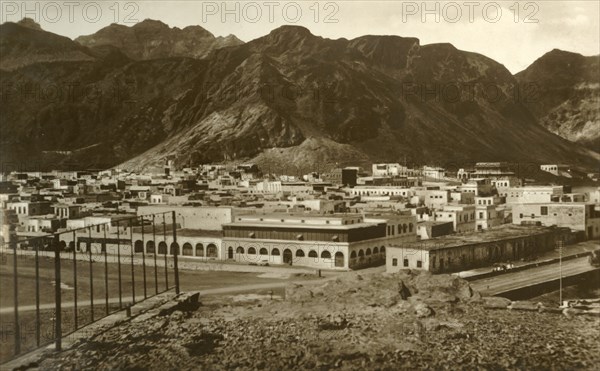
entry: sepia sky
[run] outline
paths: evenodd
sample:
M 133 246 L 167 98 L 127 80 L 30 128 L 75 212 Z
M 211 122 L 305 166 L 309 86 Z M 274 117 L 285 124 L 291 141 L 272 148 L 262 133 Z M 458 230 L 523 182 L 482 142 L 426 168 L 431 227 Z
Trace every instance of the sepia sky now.
M 513 73 L 519 72 L 545 53 L 556 48 L 588 55 L 600 55 L 600 1 L 556 1 L 552 0 L 532 1 L 521 0 L 501 1 L 317 1 L 197 1 L 191 0 L 169 1 L 154 0 L 142 1 L 74 1 L 68 0 L 51 2 L 37 1 L 2 1 L 0 11 L 1 22 L 18 20 L 25 16 L 35 19 L 46 30 L 72 38 L 93 32 L 112 23 L 131 25 L 148 18 L 160 20 L 173 27 L 200 25 L 217 36 L 232 34 L 246 42 L 259 37 L 284 24 L 293 24 L 307 27 L 313 34 L 329 38 L 353 38 L 363 35 L 395 35 L 420 38 L 421 44 L 448 42 L 463 50 L 481 53 L 503 64 Z

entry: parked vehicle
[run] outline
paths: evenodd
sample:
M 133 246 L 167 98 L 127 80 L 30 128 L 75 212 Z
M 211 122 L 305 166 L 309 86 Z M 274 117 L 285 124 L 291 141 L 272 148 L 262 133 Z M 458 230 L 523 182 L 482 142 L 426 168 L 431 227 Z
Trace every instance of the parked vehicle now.
M 600 250 L 594 250 L 588 257 L 588 262 L 594 267 L 600 267 Z

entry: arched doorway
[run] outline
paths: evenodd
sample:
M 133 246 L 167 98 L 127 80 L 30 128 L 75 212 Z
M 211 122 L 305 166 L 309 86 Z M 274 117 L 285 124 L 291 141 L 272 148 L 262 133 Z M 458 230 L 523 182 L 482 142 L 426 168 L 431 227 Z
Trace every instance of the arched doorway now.
M 234 251 L 232 246 L 229 246 L 228 249 L 228 259 L 234 259 Z
M 144 251 L 143 242 L 141 240 L 137 240 L 134 245 L 134 252 L 137 253 L 142 253 Z
M 335 267 L 344 267 L 344 255 L 343 253 L 338 251 L 335 255 Z
M 182 251 L 182 255 L 187 256 L 193 256 L 193 248 L 191 244 L 187 242 L 183 244 Z
M 167 254 L 167 245 L 164 241 L 160 241 L 158 245 L 158 250 L 159 254 Z
M 181 254 L 179 252 L 179 244 L 177 242 L 173 242 L 170 247 L 170 254 L 173 255 L 177 254 L 177 255 Z
M 293 258 L 292 251 L 289 249 L 285 249 L 283 253 L 283 263 L 286 264 L 292 265 Z
M 214 257 L 214 258 L 218 257 L 218 253 L 216 245 L 215 245 L 211 243 L 211 244 L 208 245 L 206 249 L 206 256 L 209 257 Z
M 146 252 L 150 254 L 154 254 L 155 252 L 155 246 L 154 241 L 151 240 L 146 243 Z

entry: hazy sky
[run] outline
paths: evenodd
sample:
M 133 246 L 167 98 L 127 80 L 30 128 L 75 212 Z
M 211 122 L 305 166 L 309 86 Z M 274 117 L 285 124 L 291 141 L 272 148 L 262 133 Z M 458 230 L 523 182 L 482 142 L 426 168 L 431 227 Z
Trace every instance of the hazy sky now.
M 407 36 L 420 38 L 421 44 L 449 42 L 460 49 L 481 53 L 503 64 L 513 73 L 519 72 L 545 53 L 555 48 L 591 55 L 600 54 L 600 1 L 555 1 L 551 0 L 533 1 L 520 0 L 502 1 L 318 1 L 196 1 L 192 0 L 168 1 L 73 1 L 69 0 L 47 1 L 1 1 L 0 22 L 17 21 L 25 16 L 35 19 L 46 30 L 73 38 L 92 33 L 112 23 L 130 25 L 148 18 L 160 20 L 174 28 L 199 24 L 217 36 L 232 34 L 245 41 L 259 37 L 284 24 L 304 25 L 315 35 L 331 38 L 354 38 L 366 34 Z

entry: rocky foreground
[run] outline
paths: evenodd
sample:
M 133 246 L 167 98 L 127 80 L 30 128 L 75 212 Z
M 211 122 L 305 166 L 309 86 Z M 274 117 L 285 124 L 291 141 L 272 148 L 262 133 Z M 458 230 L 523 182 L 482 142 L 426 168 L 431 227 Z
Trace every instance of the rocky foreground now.
M 262 295 L 251 301 L 237 301 L 232 297 L 207 300 L 197 309 L 178 311 L 139 323 L 127 323 L 88 340 L 74 349 L 56 355 L 40 363 L 40 369 L 168 370 L 181 369 L 223 370 L 228 369 L 385 369 L 550 369 L 554 370 L 595 369 L 600 362 L 600 320 L 592 316 L 566 316 L 562 313 L 498 309 L 489 308 L 503 306 L 502 298 L 481 298 L 465 281 L 453 276 L 405 272 L 396 275 L 374 274 L 364 275 L 354 274 L 318 285 L 287 287 L 284 300 Z

